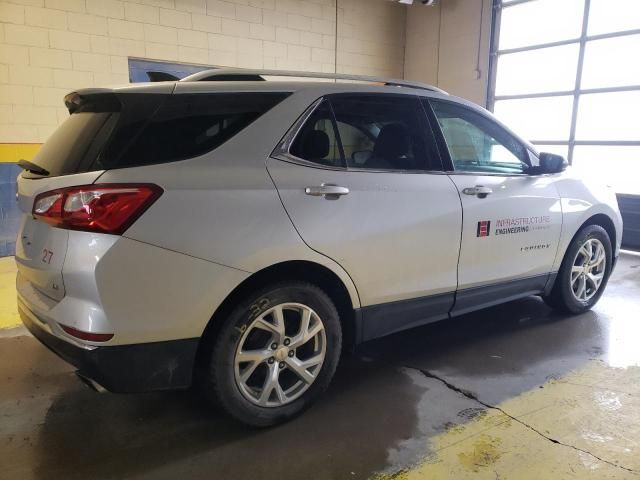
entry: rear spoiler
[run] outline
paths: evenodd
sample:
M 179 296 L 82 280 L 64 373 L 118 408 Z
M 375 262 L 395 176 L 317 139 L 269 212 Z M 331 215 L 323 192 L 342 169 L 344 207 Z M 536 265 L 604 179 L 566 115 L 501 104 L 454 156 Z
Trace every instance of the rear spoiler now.
M 116 95 L 113 91 L 106 90 L 90 93 L 85 93 L 81 94 L 77 92 L 72 92 L 64 97 L 64 102 L 70 114 L 72 114 L 82 109 L 85 109 L 90 106 L 90 111 L 95 112 L 104 111 L 115 112 L 121 110 L 121 104 Z
M 176 82 L 159 82 L 153 83 L 132 84 L 109 87 L 93 87 L 80 89 L 69 93 L 64 98 L 64 103 L 70 113 L 76 112 L 83 107 L 90 101 L 95 102 L 99 97 L 103 101 L 118 102 L 118 104 L 112 103 L 107 103 L 100 109 L 112 109 L 108 111 L 115 111 L 119 110 L 119 102 L 116 97 L 121 93 L 172 94 L 175 88 Z

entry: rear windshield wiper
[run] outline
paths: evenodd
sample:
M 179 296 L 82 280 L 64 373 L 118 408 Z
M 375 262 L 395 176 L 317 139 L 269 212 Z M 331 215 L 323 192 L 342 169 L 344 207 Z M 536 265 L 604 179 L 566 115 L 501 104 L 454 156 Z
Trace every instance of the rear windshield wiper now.
M 49 171 L 39 166 L 34 163 L 24 159 L 20 159 L 17 163 L 18 166 L 25 170 L 38 175 L 46 176 L 51 175 Z

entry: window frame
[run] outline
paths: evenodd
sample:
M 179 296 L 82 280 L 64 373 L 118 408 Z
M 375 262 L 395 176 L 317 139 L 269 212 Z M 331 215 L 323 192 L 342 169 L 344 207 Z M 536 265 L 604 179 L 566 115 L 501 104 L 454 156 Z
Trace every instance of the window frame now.
M 324 95 L 315 100 L 295 122 L 271 154 L 273 158 L 314 168 L 337 171 L 369 173 L 433 174 L 445 174 L 445 165 L 441 150 L 438 145 L 436 132 L 427 116 L 420 97 L 414 94 L 396 93 L 362 92 L 341 92 Z M 422 138 L 425 143 L 425 149 L 430 141 L 436 156 L 435 162 L 439 168 L 427 170 L 379 169 L 350 167 L 345 156 L 341 137 L 337 129 L 337 123 L 331 99 L 342 96 L 395 97 L 410 98 L 416 102 L 418 120 Z M 335 131 L 342 160 L 344 166 L 336 167 L 318 163 L 295 156 L 290 151 L 292 144 L 315 111 L 325 100 L 329 103 L 332 113 L 332 123 Z
M 444 166 L 445 172 L 449 175 L 498 176 L 503 177 L 523 177 L 534 176 L 533 174 L 527 173 L 526 169 L 519 173 L 494 172 L 463 170 L 456 170 L 447 142 L 432 105 L 432 102 L 448 103 L 481 118 L 503 132 L 507 136 L 512 138 L 516 143 L 522 147 L 526 161 L 522 163 L 531 167 L 533 166 L 532 158 L 537 159 L 538 155 L 515 135 L 501 125 L 491 117 L 467 106 L 462 103 L 442 98 L 421 97 L 421 102 L 434 132 L 436 136 L 436 140 Z

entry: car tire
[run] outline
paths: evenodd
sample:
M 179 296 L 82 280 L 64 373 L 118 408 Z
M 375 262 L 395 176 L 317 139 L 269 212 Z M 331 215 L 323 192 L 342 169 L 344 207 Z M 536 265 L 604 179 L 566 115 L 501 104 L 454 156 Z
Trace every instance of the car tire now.
M 206 391 L 215 405 L 220 405 L 230 415 L 244 424 L 256 427 L 268 427 L 291 419 L 312 405 L 328 387 L 339 361 L 342 345 L 342 331 L 338 312 L 330 297 L 315 285 L 302 282 L 287 282 L 264 288 L 248 296 L 236 306 L 224 322 L 215 338 L 204 380 Z M 253 359 L 247 362 L 241 362 L 245 359 Z M 306 318 L 307 327 L 303 332 Z
M 592 308 L 598 301 L 605 289 L 612 269 L 612 248 L 609 236 L 605 229 L 597 225 L 588 225 L 577 233 L 567 249 L 553 287 L 549 295 L 543 297 L 544 301 L 551 307 L 564 313 L 579 314 Z M 597 259 L 586 259 L 588 252 L 592 252 L 592 256 L 601 255 L 605 264 L 601 272 L 591 266 Z M 598 286 L 590 278 L 597 277 L 601 273 L 602 277 Z M 603 250 L 602 254 L 595 253 L 600 245 Z M 583 281 L 585 286 L 583 293 L 582 288 Z M 590 270 L 585 270 L 588 265 Z M 590 249 L 586 247 L 591 245 Z

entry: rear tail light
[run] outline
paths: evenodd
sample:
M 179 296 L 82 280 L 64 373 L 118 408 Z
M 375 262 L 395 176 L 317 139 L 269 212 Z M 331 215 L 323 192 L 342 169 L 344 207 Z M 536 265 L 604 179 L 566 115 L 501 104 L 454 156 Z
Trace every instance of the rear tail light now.
M 41 193 L 35 199 L 32 213 L 35 218 L 60 228 L 114 234 L 122 234 L 144 211 L 150 207 L 163 192 L 162 188 L 152 184 L 104 184 L 70 187 Z

